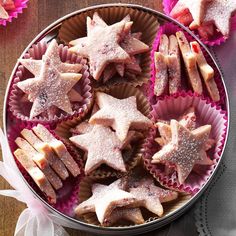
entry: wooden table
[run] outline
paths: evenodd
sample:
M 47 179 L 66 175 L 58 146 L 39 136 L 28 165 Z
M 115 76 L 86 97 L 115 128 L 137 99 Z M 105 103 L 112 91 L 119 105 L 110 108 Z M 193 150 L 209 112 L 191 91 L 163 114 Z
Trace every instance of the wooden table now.
M 69 13 L 82 8 L 98 4 L 107 3 L 114 3 L 118 2 L 127 3 L 133 3 L 143 5 L 157 10 L 162 11 L 162 0 L 130 0 L 125 1 L 109 0 L 110 1 L 102 0 L 30 0 L 28 4 L 28 8 L 15 20 L 6 27 L 0 27 L 0 92 L 1 98 L 0 105 L 2 109 L 3 99 L 5 93 L 5 89 L 12 70 L 17 59 L 28 44 L 40 31 L 57 19 Z M 14 235 L 15 225 L 19 215 L 25 207 L 25 205 L 13 199 L 0 196 L 0 236 L 10 236 Z M 181 218 L 175 222 L 159 230 L 145 235 L 182 235 L 180 236 L 189 235 L 197 235 L 197 234 L 194 224 L 193 215 L 191 211 L 190 213 Z M 8 189 L 9 185 L 0 176 L 0 189 Z M 77 235 L 91 235 L 89 234 L 72 230 L 68 230 L 69 234 L 74 236 Z M 1 111 L 0 116 L 2 122 L 2 113 Z

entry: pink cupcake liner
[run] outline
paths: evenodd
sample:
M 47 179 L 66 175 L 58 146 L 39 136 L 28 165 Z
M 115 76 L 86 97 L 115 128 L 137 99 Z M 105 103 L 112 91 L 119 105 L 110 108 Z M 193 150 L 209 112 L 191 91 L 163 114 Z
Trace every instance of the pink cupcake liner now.
M 80 189 L 79 186 L 80 182 L 83 178 L 84 175 L 83 170 L 84 165 L 81 157 L 71 144 L 64 139 L 55 134 L 54 130 L 51 130 L 49 126 L 45 126 L 56 138 L 64 143 L 66 147 L 69 152 L 74 158 L 79 166 L 81 171 L 81 175 L 74 177 L 70 174 L 66 180 L 62 180 L 63 184 L 62 188 L 56 191 L 57 199 L 57 204 L 51 204 L 54 208 L 63 213 L 72 217 L 74 216 L 74 209 L 79 202 L 78 195 Z M 16 137 L 22 136 L 20 134 L 21 130 L 25 128 L 31 129 L 37 124 L 30 124 L 26 122 L 20 122 L 17 120 L 11 120 L 8 126 L 8 131 L 7 129 L 9 145 L 12 153 L 18 148 L 15 142 Z M 46 197 L 35 183 L 31 177 L 15 157 L 15 161 L 20 171 L 25 179 L 28 183 L 33 189 L 42 199 L 50 204 Z
M 195 35 L 196 35 L 200 38 L 203 43 L 209 46 L 215 46 L 219 45 L 227 40 L 227 38 L 225 37 L 220 33 L 216 35 L 215 36 L 213 39 L 209 40 L 202 39 L 198 34 L 197 30 L 193 31 Z M 163 0 L 163 7 L 164 13 L 168 15 L 169 17 L 171 11 L 178 1 L 179 0 Z M 235 16 L 231 18 L 231 30 L 235 30 L 236 28 L 236 16 Z
M 164 95 L 157 97 L 154 93 L 155 74 L 156 74 L 154 59 L 154 53 L 158 50 L 160 42 L 160 38 L 162 34 L 166 34 L 168 36 L 172 34 L 174 34 L 178 31 L 183 31 L 186 37 L 189 42 L 194 41 L 196 41 L 193 37 L 181 28 L 178 26 L 172 23 L 166 23 L 160 27 L 153 44 L 151 54 L 151 78 L 149 92 L 149 99 L 152 105 L 153 105 L 158 101 L 156 100 L 162 98 L 166 95 Z M 207 52 L 202 46 L 201 49 L 209 65 L 213 68 L 215 73 L 214 78 L 215 81 L 219 90 L 220 95 L 220 99 L 216 104 L 222 106 L 222 110 L 226 108 L 226 96 L 224 86 L 222 82 L 221 76 L 218 69 L 216 67 L 214 62 L 211 58 L 209 54 Z M 208 94 L 206 87 L 205 89 L 205 85 L 203 82 L 203 97 L 211 99 Z M 187 75 L 183 73 L 183 69 L 182 71 L 182 80 L 187 81 Z M 190 87 L 186 89 L 192 91 Z M 182 91 L 175 93 L 178 95 Z
M 13 19 L 18 17 L 18 14 L 21 14 L 23 11 L 23 9 L 27 8 L 27 4 L 28 0 L 16 0 L 14 1 L 15 5 L 15 9 L 13 10 L 7 11 L 9 15 L 9 18 L 7 19 L 0 19 L 0 25 L 5 26 L 6 26 L 7 22 L 12 22 Z
M 32 103 L 28 102 L 24 103 L 20 102 L 25 94 L 17 87 L 17 82 L 33 77 L 33 75 L 25 68 L 20 64 L 14 76 L 10 89 L 8 100 L 8 110 L 18 119 L 23 121 L 27 121 L 33 123 L 44 123 L 54 125 L 59 121 L 70 119 L 74 119 L 85 116 L 93 104 L 93 95 L 89 77 L 87 62 L 86 60 L 68 51 L 68 47 L 61 44 L 59 47 L 59 51 L 62 62 L 77 63 L 83 66 L 81 71 L 82 77 L 74 87 L 80 94 L 83 98 L 83 100 L 79 102 L 72 103 L 73 114 L 71 115 L 64 112 L 61 112 L 53 117 L 53 119 L 50 119 L 41 115 L 32 119 L 28 117 L 31 107 Z M 47 45 L 45 41 L 42 41 L 37 44 L 32 46 L 29 50 L 25 55 L 24 58 L 28 59 L 29 58 L 40 60 L 45 53 L 47 48 Z
M 225 142 L 227 130 L 228 120 L 226 112 L 214 103 L 197 95 L 189 93 L 183 93 L 178 96 L 166 96 L 164 100 L 159 100 L 156 105 L 153 106 L 152 115 L 153 120 L 161 119 L 168 120 L 175 118 L 184 113 L 189 106 L 194 106 L 196 110 L 196 114 L 199 120 L 198 125 L 212 124 L 212 128 L 210 137 L 215 139 L 216 143 L 213 151 L 208 152 L 208 154 L 215 163 L 210 166 L 203 166 L 198 165 L 194 167 L 197 171 L 190 173 L 184 184 L 179 184 L 177 178 L 176 173 L 167 176 L 165 173 L 164 165 L 151 163 L 152 157 L 160 148 L 155 141 L 157 131 L 152 129 L 144 145 L 143 158 L 145 167 L 162 186 L 182 192 L 188 193 L 193 195 L 197 193 L 206 182 L 215 168 L 221 156 Z

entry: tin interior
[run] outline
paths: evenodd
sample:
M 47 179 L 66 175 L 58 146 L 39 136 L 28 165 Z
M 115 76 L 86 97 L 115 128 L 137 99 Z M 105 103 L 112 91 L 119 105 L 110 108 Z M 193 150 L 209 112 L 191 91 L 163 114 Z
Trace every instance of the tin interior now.
M 181 215 L 190 207 L 191 207 L 202 194 L 210 183 L 218 168 L 223 158 L 221 158 L 212 174 L 208 180 L 199 192 L 195 196 L 190 199 L 181 207 L 161 218 L 139 225 L 124 227 L 108 227 L 104 228 L 99 226 L 93 225 L 77 220 L 66 215 L 56 210 L 40 197 L 31 187 L 26 180 L 22 177 L 36 198 L 38 198 L 53 215 L 60 218 L 59 222 L 65 226 L 76 229 L 88 231 L 94 233 L 106 235 L 123 235 L 127 234 L 132 235 L 143 233 L 159 228 L 169 223 L 177 218 Z M 64 21 L 78 14 L 82 13 L 86 11 L 94 11 L 98 9 L 110 7 L 126 7 L 147 12 L 154 15 L 158 20 L 160 24 L 167 22 L 171 22 L 179 26 L 184 30 L 188 32 L 194 38 L 198 41 L 201 46 L 209 53 L 209 55 L 214 62 L 216 67 L 221 75 L 226 95 L 226 109 L 229 117 L 230 117 L 229 104 L 227 91 L 224 82 L 222 73 L 219 68 L 214 58 L 211 54 L 207 47 L 194 35 L 188 29 L 169 17 L 161 13 L 151 9 L 137 5 L 129 4 L 104 4 L 83 9 L 76 11 L 61 18 L 49 26 L 36 36 L 28 46 L 22 54 L 21 57 L 25 54 L 32 45 L 38 42 L 43 39 L 49 42 L 54 38 L 57 37 L 58 31 L 63 21 Z M 7 108 L 6 106 L 9 89 L 14 75 L 18 66 L 18 62 L 17 62 L 12 72 L 6 91 L 4 104 L 3 115 L 4 132 L 7 133 L 7 128 L 8 124 L 7 119 Z M 226 141 L 225 141 L 221 157 L 222 157 L 227 142 L 229 127 L 229 119 L 228 124 L 226 135 Z

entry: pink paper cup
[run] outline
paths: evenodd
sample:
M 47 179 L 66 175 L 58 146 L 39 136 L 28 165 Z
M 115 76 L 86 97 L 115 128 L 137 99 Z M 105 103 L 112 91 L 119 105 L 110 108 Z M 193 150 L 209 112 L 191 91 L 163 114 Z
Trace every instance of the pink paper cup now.
M 32 119 L 29 118 L 30 108 L 31 110 L 32 103 L 27 100 L 23 102 L 25 94 L 17 87 L 17 82 L 30 78 L 34 77 L 28 70 L 21 65 L 20 64 L 14 76 L 13 81 L 11 85 L 8 100 L 8 109 L 18 120 L 34 123 L 36 122 L 39 123 L 55 125 L 57 122 L 70 119 L 70 120 L 77 119 L 85 116 L 89 111 L 93 103 L 93 95 L 92 88 L 90 84 L 87 62 L 86 60 L 68 51 L 68 47 L 61 44 L 59 47 L 59 51 L 62 62 L 68 62 L 72 64 L 77 63 L 82 65 L 82 70 L 79 72 L 82 74 L 82 78 L 78 82 L 73 88 L 79 92 L 83 99 L 77 102 L 73 102 L 72 105 L 73 114 L 68 114 L 62 111 L 57 112 L 55 116 L 51 118 L 42 115 L 42 114 Z M 24 58 L 30 58 L 40 60 L 45 53 L 47 48 L 46 42 L 42 41 L 37 44 L 32 46 L 29 50 L 25 55 Z
M 57 204 L 51 204 L 39 188 L 35 183 L 31 177 L 15 157 L 15 161 L 20 171 L 30 186 L 40 197 L 51 205 L 56 209 L 61 212 L 69 216 L 74 217 L 74 208 L 79 202 L 78 194 L 80 190 L 80 182 L 83 178 L 84 174 L 83 169 L 84 164 L 81 157 L 73 146 L 66 140 L 60 137 L 52 130 L 51 130 L 49 126 L 45 126 L 54 136 L 56 138 L 64 143 L 67 149 L 79 166 L 82 173 L 76 177 L 74 177 L 70 174 L 66 180 L 62 180 L 63 184 L 63 187 L 56 191 L 57 199 Z M 10 123 L 8 127 L 8 139 L 10 147 L 12 154 L 18 148 L 15 142 L 15 139 L 20 136 L 21 130 L 25 128 L 32 129 L 36 124 L 30 124 L 26 122 L 20 122 L 16 120 Z
M 221 33 L 217 33 L 211 40 L 207 40 L 203 39 L 200 37 L 197 30 L 193 31 L 193 33 L 197 35 L 198 35 L 198 36 L 204 44 L 208 45 L 209 46 L 216 46 L 221 44 L 225 42 L 227 38 L 228 37 L 223 36 Z M 169 17 L 171 11 L 174 7 L 178 1 L 179 0 L 163 0 L 163 7 L 164 13 L 168 15 Z M 235 16 L 231 18 L 231 30 L 235 30 L 236 28 L 236 16 Z
M 28 0 L 16 0 L 14 1 L 15 5 L 15 9 L 7 11 L 9 15 L 9 18 L 7 19 L 0 19 L 0 25 L 5 26 L 9 22 L 13 22 L 11 21 L 15 18 L 16 19 L 20 13 L 21 14 L 23 11 L 23 9 L 27 8 L 27 4 Z
M 154 122 L 160 119 L 166 120 L 175 119 L 182 114 L 191 106 L 195 108 L 199 126 L 209 124 L 212 126 L 210 137 L 216 141 L 214 148 L 207 152 L 208 156 L 214 161 L 214 164 L 206 166 L 198 165 L 197 173 L 191 172 L 190 174 L 183 184 L 178 183 L 176 172 L 167 175 L 163 164 L 155 164 L 151 163 L 153 155 L 160 150 L 160 148 L 155 141 L 157 134 L 157 130 L 155 129 L 151 130 L 149 136 L 146 140 L 143 151 L 143 160 L 146 168 L 160 184 L 168 188 L 176 190 L 176 191 L 188 193 L 193 195 L 197 193 L 209 178 L 221 156 L 222 151 L 225 141 L 227 126 L 227 113 L 214 103 L 207 100 L 200 96 L 195 95 L 191 93 L 183 93 L 178 96 L 171 96 L 167 97 L 163 100 L 159 100 L 156 105 L 153 106 L 152 115 Z
M 153 43 L 151 54 L 151 78 L 149 92 L 149 99 L 152 105 L 156 103 L 158 99 L 163 99 L 167 94 L 158 97 L 154 94 L 154 90 L 155 76 L 156 72 L 154 60 L 154 53 L 159 50 L 160 39 L 162 34 L 166 34 L 168 36 L 175 34 L 179 31 L 185 32 L 184 33 L 186 37 L 189 42 L 194 41 L 196 41 L 193 37 L 178 26 L 172 23 L 167 23 L 163 25 L 162 25 L 157 33 L 156 37 Z M 218 69 L 216 67 L 214 62 L 207 52 L 202 46 L 201 49 L 208 63 L 213 69 L 215 73 L 214 78 L 215 81 L 219 90 L 220 95 L 220 99 L 216 104 L 221 106 L 223 110 L 224 109 L 226 108 L 226 96 L 224 86 L 222 82 L 221 76 Z M 187 80 L 187 76 L 186 72 L 182 69 L 181 74 L 182 72 L 182 86 L 181 90 L 186 92 L 188 91 L 192 91 L 192 90 L 189 86 Z M 205 98 L 211 100 L 211 99 L 205 86 L 204 81 L 203 84 L 203 94 Z M 181 91 L 175 94 L 177 97 Z M 183 61 L 182 63 L 182 68 L 183 66 Z

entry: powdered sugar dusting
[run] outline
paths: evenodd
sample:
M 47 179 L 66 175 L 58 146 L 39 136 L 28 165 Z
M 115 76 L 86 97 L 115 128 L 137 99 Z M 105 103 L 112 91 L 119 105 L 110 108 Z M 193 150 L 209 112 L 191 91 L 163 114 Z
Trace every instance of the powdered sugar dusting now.
M 105 220 L 111 213 L 115 208 L 120 207 L 127 206 L 131 204 L 133 204 L 138 201 L 133 197 L 133 195 L 125 191 L 120 189 L 118 183 L 117 185 L 115 180 L 115 183 L 108 185 L 95 184 L 92 186 L 93 194 L 89 199 L 83 202 L 75 208 L 75 213 L 79 216 L 83 215 L 84 213 L 91 212 L 96 212 L 96 214 L 100 223 L 102 224 L 106 222 Z
M 24 80 L 17 83 L 17 86 L 28 95 L 28 99 L 33 103 L 30 113 L 30 118 L 37 116 L 46 111 L 49 111 L 52 106 L 58 107 L 60 109 L 70 114 L 72 110 L 68 95 L 67 94 L 78 81 L 82 75 L 74 73 L 69 73 L 63 74 L 63 73 L 71 71 L 75 72 L 81 70 L 81 65 L 76 64 L 72 64 L 62 63 L 59 56 L 59 49 L 57 44 L 55 40 L 53 40 L 48 47 L 46 52 L 43 56 L 42 60 L 37 60 L 25 59 L 20 61 L 29 71 L 35 75 L 35 78 L 31 79 Z
M 204 19 L 205 22 L 214 22 L 216 26 L 222 34 L 226 36 L 229 34 L 230 24 L 230 19 L 233 13 L 235 13 L 236 9 L 236 1 L 234 0 L 215 0 L 209 2 L 206 8 L 206 11 Z
M 175 164 L 177 169 L 178 175 L 178 179 L 181 184 L 188 176 L 196 162 L 203 160 L 206 155 L 204 148 L 204 143 L 208 140 L 211 126 L 207 125 L 208 126 L 202 126 L 197 129 L 193 131 L 190 131 L 179 124 L 176 120 L 171 120 L 171 127 L 172 137 L 171 142 L 166 145 L 158 152 L 153 156 L 153 163 L 159 163 L 159 162 L 163 163 L 167 162 L 168 163 Z
M 145 178 L 133 185 L 136 187 L 131 187 L 130 189 L 130 193 L 134 195 L 138 200 L 142 201 L 141 206 L 142 206 L 146 208 L 150 211 L 159 216 L 163 215 L 163 208 L 161 204 L 161 202 L 167 202 L 176 199 L 178 195 L 176 192 L 169 190 L 165 190 L 159 187 L 155 186 L 153 179 L 149 178 Z
M 118 99 L 104 93 L 98 92 L 97 95 L 97 103 L 101 109 L 93 115 L 88 122 L 95 124 L 99 124 L 107 126 L 111 126 L 116 132 L 117 135 L 121 141 L 124 141 L 127 136 L 129 128 L 136 129 L 145 130 L 149 128 L 153 123 L 146 117 L 137 109 L 136 99 L 135 95 L 128 98 L 122 99 Z
M 111 129 L 100 125 L 94 125 L 92 130 L 89 130 L 90 132 L 72 137 L 70 139 L 75 145 L 84 150 L 88 152 L 88 156 L 85 167 L 85 173 L 88 174 L 98 167 L 103 163 L 117 170 L 124 172 L 126 171 L 125 165 L 123 160 L 121 151 L 122 143 Z

